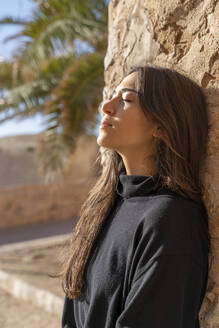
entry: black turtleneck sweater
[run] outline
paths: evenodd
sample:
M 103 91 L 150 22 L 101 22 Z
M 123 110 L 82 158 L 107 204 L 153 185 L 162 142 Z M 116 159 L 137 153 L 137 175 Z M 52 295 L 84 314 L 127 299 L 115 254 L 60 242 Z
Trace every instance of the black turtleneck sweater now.
M 62 328 L 199 328 L 199 312 L 206 288 L 208 268 L 207 237 L 201 212 L 195 202 L 182 197 L 167 189 L 161 188 L 159 175 L 150 176 L 134 175 L 126 175 L 124 170 L 120 175 L 117 186 L 118 200 L 106 219 L 93 247 L 88 261 L 85 275 L 86 287 L 85 298 L 81 300 L 71 300 L 65 296 L 62 321 Z

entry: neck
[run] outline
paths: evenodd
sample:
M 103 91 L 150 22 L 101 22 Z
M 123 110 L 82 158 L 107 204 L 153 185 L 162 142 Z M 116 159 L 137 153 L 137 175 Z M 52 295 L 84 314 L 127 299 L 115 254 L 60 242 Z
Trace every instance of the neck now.
M 139 158 L 132 158 L 131 160 L 126 157 L 124 157 L 122 156 L 127 176 L 128 175 L 143 175 L 147 176 L 156 174 L 158 171 L 155 165 L 155 163 L 154 156 L 149 156 L 143 159 Z

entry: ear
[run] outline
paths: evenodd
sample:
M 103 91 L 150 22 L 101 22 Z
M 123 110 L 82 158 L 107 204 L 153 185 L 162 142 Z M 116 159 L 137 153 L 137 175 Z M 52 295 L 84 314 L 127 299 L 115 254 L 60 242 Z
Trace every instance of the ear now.
M 152 135 L 154 136 L 152 137 L 160 137 L 161 135 L 161 128 L 160 127 L 156 125 L 155 127 Z

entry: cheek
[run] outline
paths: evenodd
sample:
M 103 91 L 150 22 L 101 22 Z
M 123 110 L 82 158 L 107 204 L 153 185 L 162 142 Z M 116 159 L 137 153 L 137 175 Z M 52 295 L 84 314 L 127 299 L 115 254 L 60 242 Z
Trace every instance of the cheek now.
M 122 125 L 118 131 L 117 130 L 118 141 L 119 139 L 122 144 L 130 145 L 147 144 L 151 142 L 153 137 L 152 136 L 152 128 L 151 124 L 147 121 L 145 117 L 134 115 L 136 116 L 129 117 L 129 119 L 128 120 L 124 120 Z
M 133 113 L 132 114 L 131 112 L 127 120 L 124 120 L 124 122 L 128 130 L 131 131 L 135 132 L 136 135 L 148 135 L 152 134 L 153 126 L 153 124 L 149 121 L 141 110 L 142 109 L 140 109 L 133 111 Z

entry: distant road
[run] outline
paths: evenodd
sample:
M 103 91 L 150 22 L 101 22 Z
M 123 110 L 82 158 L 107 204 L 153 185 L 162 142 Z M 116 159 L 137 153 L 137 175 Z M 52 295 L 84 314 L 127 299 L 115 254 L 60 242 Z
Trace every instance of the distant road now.
M 77 217 L 58 221 L 51 221 L 43 223 L 37 223 L 28 225 L 28 224 L 21 226 L 10 228 L 4 229 L 0 229 L 0 245 L 2 245 L 14 243 L 41 238 L 51 237 L 53 236 L 67 234 L 71 232 L 75 225 L 77 221 Z

